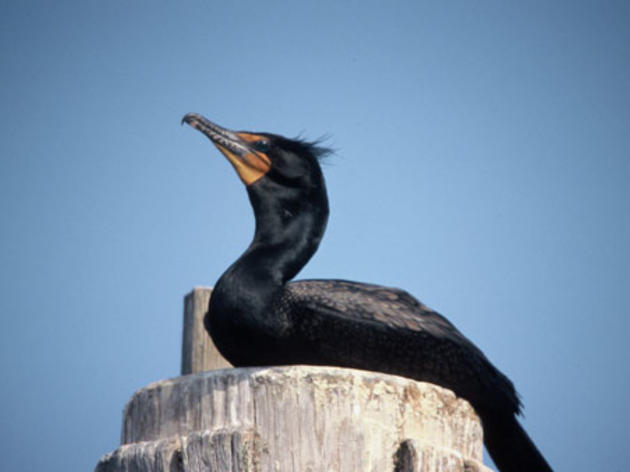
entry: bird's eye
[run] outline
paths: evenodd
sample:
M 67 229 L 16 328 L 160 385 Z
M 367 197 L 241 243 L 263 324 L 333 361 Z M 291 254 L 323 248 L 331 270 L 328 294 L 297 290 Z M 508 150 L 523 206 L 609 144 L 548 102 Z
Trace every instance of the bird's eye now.
M 269 141 L 265 140 L 260 140 L 255 142 L 254 142 L 252 146 L 256 151 L 263 152 L 267 152 L 269 148 Z

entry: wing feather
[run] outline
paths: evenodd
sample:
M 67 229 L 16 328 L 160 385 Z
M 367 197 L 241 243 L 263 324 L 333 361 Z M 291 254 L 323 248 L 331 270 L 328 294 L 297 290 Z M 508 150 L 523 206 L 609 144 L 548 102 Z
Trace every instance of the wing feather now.
M 480 350 L 443 316 L 423 304 L 407 292 L 400 289 L 343 280 L 303 280 L 288 283 L 274 310 L 290 314 L 292 322 L 306 346 L 314 352 L 314 357 L 350 367 L 367 368 L 432 382 L 442 385 L 469 399 L 478 398 L 480 402 L 500 403 L 516 412 L 520 410 L 520 402 L 511 381 L 495 368 Z M 486 392 L 499 392 L 499 397 L 486 398 Z

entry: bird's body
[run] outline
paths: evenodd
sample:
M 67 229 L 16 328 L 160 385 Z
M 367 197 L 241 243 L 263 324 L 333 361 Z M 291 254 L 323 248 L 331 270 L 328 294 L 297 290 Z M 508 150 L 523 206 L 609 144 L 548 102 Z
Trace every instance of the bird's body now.
M 255 317 L 234 317 L 231 309 L 222 309 L 221 292 L 214 292 L 206 324 L 221 351 L 236 366 L 297 364 L 332 365 L 384 372 L 439 384 L 478 405 L 486 404 L 489 408 L 503 405 L 503 410 L 518 413 L 519 401 L 512 383 L 493 366 L 482 353 L 445 318 L 427 307 L 403 290 L 375 285 L 342 280 L 302 280 L 289 283 L 277 290 L 264 312 L 274 314 L 265 318 L 265 324 L 258 322 Z
M 183 120 L 207 135 L 228 158 L 246 185 L 256 219 L 256 230 L 252 243 L 240 258 L 229 267 L 216 284 L 204 322 L 215 343 L 223 355 L 236 366 L 303 364 L 349 367 L 383 372 L 434 383 L 450 389 L 470 402 L 483 421 L 485 444 L 501 472 L 552 470 L 514 417 L 520 412 L 520 403 L 512 382 L 491 364 L 482 352 L 467 339 L 445 318 L 427 307 L 403 290 L 341 280 L 309 280 L 290 282 L 316 251 L 325 229 L 328 215 L 327 197 L 322 173 L 316 158 L 321 150 L 314 145 L 264 133 L 231 132 L 217 126 L 199 115 L 189 114 Z

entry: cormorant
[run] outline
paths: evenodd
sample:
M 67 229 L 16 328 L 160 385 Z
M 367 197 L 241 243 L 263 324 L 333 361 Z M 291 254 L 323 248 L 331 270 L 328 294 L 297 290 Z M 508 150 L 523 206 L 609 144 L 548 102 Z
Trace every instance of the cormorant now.
M 465 337 L 444 317 L 427 307 L 403 290 L 343 280 L 306 280 L 290 282 L 314 254 L 324 233 L 328 216 L 327 193 L 318 158 L 328 151 L 316 144 L 267 133 L 237 132 L 220 127 L 198 114 L 189 113 L 181 120 L 205 134 L 231 163 L 246 187 L 256 220 L 254 239 L 248 248 L 223 274 L 214 287 L 204 323 L 219 351 L 235 366 L 259 366 L 297 364 L 328 365 L 377 371 L 434 383 L 450 389 L 470 403 L 481 418 L 485 444 L 495 463 L 502 472 L 529 471 L 551 471 L 550 467 L 515 418 L 521 409 L 521 404 L 512 382 L 495 367 L 476 346 Z

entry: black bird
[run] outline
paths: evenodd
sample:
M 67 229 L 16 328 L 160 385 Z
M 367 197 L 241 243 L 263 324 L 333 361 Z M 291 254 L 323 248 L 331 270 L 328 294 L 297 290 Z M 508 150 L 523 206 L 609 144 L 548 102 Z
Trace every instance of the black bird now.
M 200 115 L 190 113 L 181 120 L 207 136 L 232 164 L 246 187 L 256 220 L 255 235 L 247 250 L 228 268 L 215 285 L 204 323 L 220 352 L 235 366 L 255 366 L 301 364 L 340 366 L 383 372 L 434 383 L 449 388 L 472 405 L 482 421 L 485 445 L 501 472 L 529 471 L 551 471 L 550 467 L 516 419 L 522 407 L 512 382 L 490 363 L 484 354 L 455 328 L 447 319 L 427 307 L 403 290 L 343 280 L 306 280 L 290 282 L 314 254 L 324 234 L 328 216 L 328 203 L 324 179 L 317 159 L 328 151 L 315 144 L 267 133 L 235 132 L 222 128 Z

